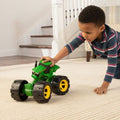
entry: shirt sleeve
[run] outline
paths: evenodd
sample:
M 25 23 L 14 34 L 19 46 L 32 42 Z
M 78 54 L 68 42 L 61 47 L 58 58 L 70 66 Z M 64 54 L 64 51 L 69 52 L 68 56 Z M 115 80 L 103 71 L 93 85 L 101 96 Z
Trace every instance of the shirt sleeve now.
M 108 56 L 107 54 L 108 62 L 108 66 L 104 80 L 104 81 L 111 82 L 113 77 L 114 77 L 115 72 L 117 64 L 117 40 L 115 36 L 115 34 L 113 37 L 109 38 L 108 43 Z
M 67 47 L 69 54 L 82 44 L 85 40 L 82 35 L 81 32 L 78 36 L 69 43 L 66 45 L 64 46 Z

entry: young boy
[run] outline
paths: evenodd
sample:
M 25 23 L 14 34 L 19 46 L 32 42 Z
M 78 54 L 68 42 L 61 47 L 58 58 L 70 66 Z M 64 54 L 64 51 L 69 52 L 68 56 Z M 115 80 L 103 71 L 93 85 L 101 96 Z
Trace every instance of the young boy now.
M 52 62 L 51 66 L 55 66 L 53 65 L 58 62 L 58 61 L 72 52 L 80 45 L 86 40 L 88 41 L 91 47 L 95 54 L 99 56 L 104 55 L 106 55 L 108 60 L 108 65 L 105 77 L 103 82 L 102 85 L 94 90 L 97 94 L 105 94 L 107 91 L 108 87 L 111 82 L 113 77 L 119 79 L 120 79 L 120 64 L 117 62 L 119 62 L 120 54 L 120 33 L 117 32 L 105 24 L 105 15 L 102 9 L 96 6 L 90 5 L 82 10 L 79 16 L 79 23 L 78 23 L 81 33 L 72 41 L 63 48 L 54 58 L 47 57 L 43 57 L 40 59 L 45 59 L 44 62 L 50 61 Z

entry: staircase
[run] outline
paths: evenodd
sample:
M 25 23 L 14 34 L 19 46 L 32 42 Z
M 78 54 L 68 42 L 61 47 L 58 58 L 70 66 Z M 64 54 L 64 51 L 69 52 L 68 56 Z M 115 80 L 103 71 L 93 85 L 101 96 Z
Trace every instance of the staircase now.
M 28 45 L 19 45 L 20 48 L 36 48 L 41 49 L 39 48 L 46 49 L 52 49 L 52 44 L 51 46 L 53 35 L 52 34 L 52 27 L 54 26 L 42 26 L 41 28 L 44 32 L 46 35 L 32 35 L 30 36 L 32 41 L 32 44 Z M 46 34 L 47 32 L 45 31 L 50 31 L 48 33 L 52 35 L 48 35 Z M 48 29 L 50 29 L 51 27 L 51 30 Z
M 40 57 L 45 56 L 50 56 L 51 54 L 52 45 L 53 37 L 53 26 L 51 25 L 49 26 L 41 26 L 42 34 L 43 35 L 32 35 L 30 36 L 31 42 L 31 44 L 24 45 L 24 44 L 19 45 L 20 48 L 24 48 L 22 49 L 20 50 L 24 52 L 21 52 L 25 54 L 23 55 L 34 56 Z M 47 52 L 45 52 L 49 54 L 43 54 L 41 51 L 46 51 L 47 49 Z M 26 55 L 25 53 L 26 51 Z M 41 50 L 38 50 L 39 49 Z
M 75 38 L 78 35 L 79 31 L 78 25 L 76 21 L 80 12 L 82 9 L 83 8 L 89 4 L 91 3 L 89 2 L 94 0 L 85 0 L 87 2 L 84 2 L 84 0 L 53 0 L 52 1 L 52 17 L 51 19 L 53 26 L 52 25 L 48 26 L 41 26 L 42 34 L 43 35 L 29 35 L 30 37 L 29 41 L 25 40 L 24 44 L 18 46 L 23 49 L 20 50 L 22 55 L 33 56 L 41 57 L 42 56 L 47 56 L 54 57 L 63 47 L 65 45 Z M 69 55 L 68 58 L 72 58 L 81 57 L 85 56 L 84 43 L 82 47 L 77 49 L 74 53 Z M 28 38 L 28 36 L 26 37 L 25 35 L 24 39 Z

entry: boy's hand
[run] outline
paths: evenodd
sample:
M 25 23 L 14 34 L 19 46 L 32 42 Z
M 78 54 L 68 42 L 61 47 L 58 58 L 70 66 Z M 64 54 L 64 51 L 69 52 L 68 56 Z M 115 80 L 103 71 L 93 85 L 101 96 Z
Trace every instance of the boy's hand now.
M 106 94 L 107 92 L 108 87 L 110 83 L 105 81 L 104 81 L 101 87 L 99 87 L 97 88 L 93 91 L 100 95 L 102 94 Z
M 97 94 L 101 95 L 102 94 L 106 94 L 107 92 L 107 90 L 108 88 L 102 86 L 100 87 L 99 87 L 94 90 L 96 93 Z
M 52 64 L 51 63 L 50 67 L 53 67 L 57 61 L 55 59 L 48 56 L 49 57 L 43 57 L 39 60 L 44 60 L 43 63 L 50 61 Z

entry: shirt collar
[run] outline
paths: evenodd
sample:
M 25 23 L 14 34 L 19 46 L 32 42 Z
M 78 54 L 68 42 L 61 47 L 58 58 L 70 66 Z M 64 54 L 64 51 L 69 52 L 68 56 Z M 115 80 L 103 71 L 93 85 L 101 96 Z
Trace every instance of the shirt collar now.
M 107 40 L 107 35 L 106 30 L 104 30 L 102 36 L 101 43 L 105 43 Z

